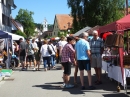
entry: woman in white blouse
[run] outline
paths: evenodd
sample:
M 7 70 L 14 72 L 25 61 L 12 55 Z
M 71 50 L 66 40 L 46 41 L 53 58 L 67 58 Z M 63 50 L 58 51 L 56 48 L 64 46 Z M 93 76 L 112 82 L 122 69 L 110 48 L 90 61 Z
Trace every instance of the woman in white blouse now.
M 43 44 L 40 51 L 41 55 L 43 59 L 43 63 L 45 71 L 47 71 L 47 66 L 46 66 L 48 63 L 48 68 L 50 71 L 50 66 L 51 54 L 49 54 L 48 49 L 49 47 L 52 52 L 51 46 L 50 48 L 50 45 L 48 45 L 48 41 L 46 39 L 45 41 L 44 39 Z

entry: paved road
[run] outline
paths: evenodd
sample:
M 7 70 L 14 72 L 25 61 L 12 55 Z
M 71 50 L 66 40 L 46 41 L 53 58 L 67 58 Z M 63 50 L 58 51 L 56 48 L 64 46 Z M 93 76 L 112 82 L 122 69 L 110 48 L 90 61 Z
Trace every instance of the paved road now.
M 31 70 L 31 69 L 27 71 L 23 71 L 15 70 L 11 77 L 9 78 L 10 80 L 6 80 L 1 82 L 0 83 L 0 97 L 130 97 L 124 94 L 124 90 L 120 90 L 122 91 L 119 93 L 116 92 L 117 83 L 112 82 L 107 78 L 106 78 L 104 74 L 102 75 L 103 79 L 103 84 L 98 86 L 96 86 L 96 90 L 80 90 L 80 85 L 79 76 L 78 79 L 78 84 L 75 88 L 71 89 L 64 89 L 60 88 L 60 86 L 62 83 L 62 78 L 63 70 L 59 70 L 59 65 L 58 65 L 55 70 L 51 70 L 46 72 L 41 68 L 41 71 L 35 71 L 35 72 Z M 73 76 L 74 68 L 72 68 L 71 81 L 72 84 L 73 82 Z M 88 85 L 87 78 L 86 76 L 85 80 L 86 86 Z M 94 74 L 94 70 L 92 68 L 92 73 Z M 95 80 L 95 76 L 93 75 L 93 80 Z M 85 74 L 86 75 L 87 75 L 86 71 Z M 15 80 L 12 80 L 10 79 L 14 79 Z

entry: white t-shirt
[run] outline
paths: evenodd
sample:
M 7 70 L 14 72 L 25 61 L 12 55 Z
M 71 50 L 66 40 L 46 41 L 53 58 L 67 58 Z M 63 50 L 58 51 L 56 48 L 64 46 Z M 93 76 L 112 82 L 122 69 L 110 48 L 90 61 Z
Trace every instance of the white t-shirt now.
M 40 50 L 42 57 L 46 57 L 51 56 L 49 53 L 47 47 L 48 49 L 48 45 L 52 52 L 52 47 L 49 45 L 45 44 L 43 45 L 42 46 Z
M 61 41 L 60 43 L 59 41 L 59 46 L 63 48 L 67 43 L 67 41 Z
M 37 43 L 35 42 L 33 43 L 32 44 L 33 48 L 38 48 Z
M 59 43 L 59 49 L 61 47 L 60 51 L 60 55 L 61 57 L 61 53 L 63 48 L 67 43 L 67 41 L 62 41 L 60 42 Z

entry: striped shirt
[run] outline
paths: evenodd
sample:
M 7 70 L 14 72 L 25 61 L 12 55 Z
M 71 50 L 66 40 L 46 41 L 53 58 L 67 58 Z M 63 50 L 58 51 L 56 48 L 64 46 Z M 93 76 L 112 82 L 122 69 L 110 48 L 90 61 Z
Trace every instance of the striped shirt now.
M 61 62 L 70 62 L 74 63 L 75 53 L 75 51 L 71 44 L 67 44 L 63 47 L 62 52 Z
M 102 39 L 98 37 L 96 40 L 94 38 L 90 40 L 90 46 L 92 55 L 93 54 L 101 54 L 101 47 L 102 49 L 104 45 L 103 44 L 103 40 Z

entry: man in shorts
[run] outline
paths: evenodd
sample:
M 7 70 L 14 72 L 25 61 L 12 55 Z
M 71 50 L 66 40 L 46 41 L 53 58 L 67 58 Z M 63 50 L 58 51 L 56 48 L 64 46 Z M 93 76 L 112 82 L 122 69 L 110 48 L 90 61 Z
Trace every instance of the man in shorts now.
M 30 66 L 31 62 L 33 62 L 34 66 L 34 69 L 32 70 L 36 70 L 36 63 L 34 57 L 34 49 L 32 45 L 33 44 L 31 44 L 29 39 L 25 40 L 27 41 L 26 48 L 27 58 L 26 59 L 27 63 L 26 66 L 26 70 L 28 67 L 28 63 Z
M 26 42 L 22 40 L 24 39 L 20 38 L 19 41 L 20 41 L 19 48 L 19 54 L 20 62 L 22 66 L 22 70 L 25 70 L 25 63 L 26 51 L 25 52 L 26 46 Z
M 91 67 L 93 67 L 94 68 L 96 73 L 97 79 L 95 82 L 96 85 L 98 85 L 102 84 L 101 78 L 101 74 L 102 60 L 102 56 L 101 58 L 103 51 L 103 40 L 102 39 L 98 37 L 98 33 L 95 29 L 93 32 L 93 39 L 90 40 L 91 54 L 91 60 L 92 58 Z
M 91 67 L 90 63 L 91 59 L 90 55 L 91 55 L 90 51 L 90 47 L 88 41 L 87 42 L 88 35 L 89 34 L 85 32 L 81 34 L 80 37 L 81 39 L 76 43 L 75 48 L 76 52 L 77 62 L 80 72 L 80 79 L 82 87 L 80 88 L 83 90 L 85 90 L 84 79 L 84 70 L 86 70 L 88 74 L 88 81 L 89 85 L 87 89 L 92 90 L 96 88 L 93 86 L 92 87 L 91 74 Z

